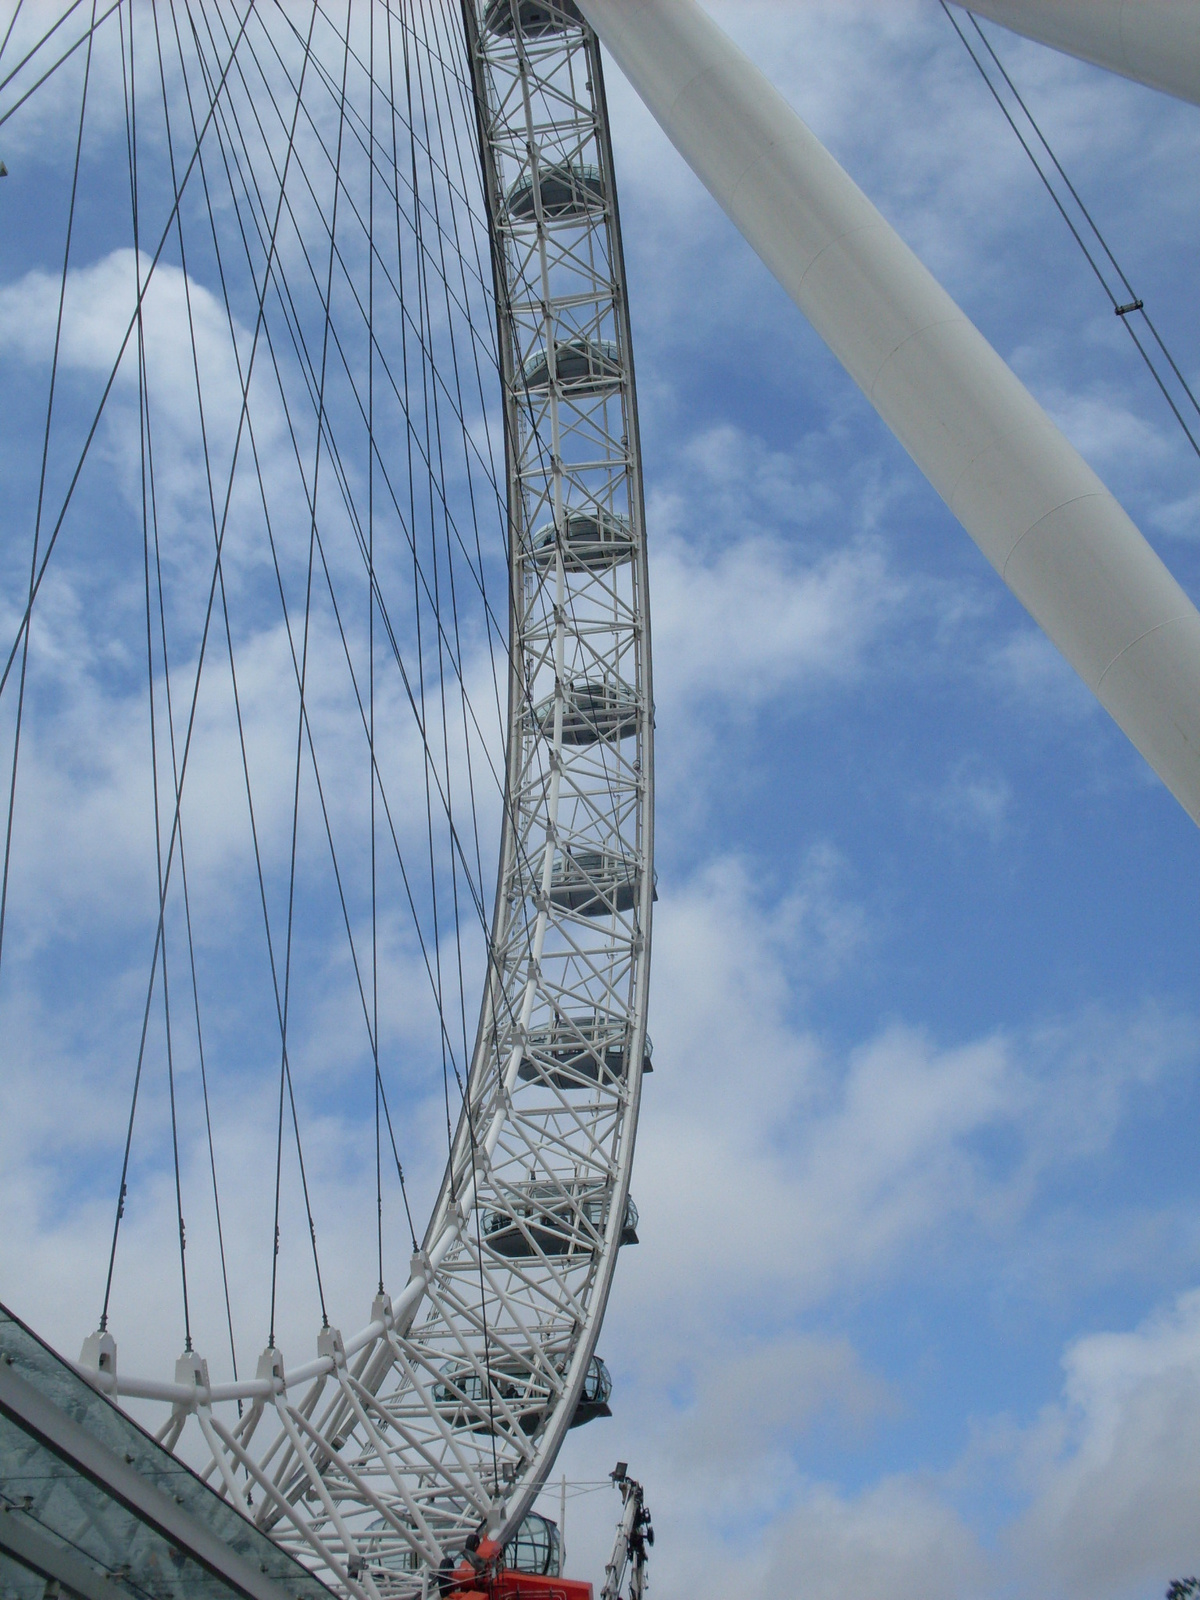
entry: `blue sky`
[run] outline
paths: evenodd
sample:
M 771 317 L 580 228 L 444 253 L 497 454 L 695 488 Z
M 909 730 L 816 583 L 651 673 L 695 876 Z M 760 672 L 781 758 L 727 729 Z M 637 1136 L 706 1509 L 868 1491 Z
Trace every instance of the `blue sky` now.
M 650 491 L 660 758 L 659 904 L 653 1012 L 657 1071 L 649 1085 L 635 1191 L 647 1221 L 637 1259 L 624 1262 L 603 1344 L 642 1421 L 639 1443 L 604 1425 L 647 1476 L 664 1537 L 654 1582 L 672 1594 L 737 1586 L 811 1594 L 1154 1594 L 1194 1562 L 1198 1383 L 1195 1204 L 1197 845 L 1194 828 L 1066 669 L 614 73 L 611 77 Z M 1198 589 L 1196 461 L 937 5 L 713 5 L 711 9 L 938 275 L 1106 480 L 1193 595 Z M 1186 372 L 1195 372 L 1195 110 L 992 30 L 996 46 Z M 599 1425 L 568 1448 L 602 1468 Z
M 573 1481 L 600 1480 L 620 1456 L 646 1484 L 659 1535 L 651 1574 L 659 1596 L 886 1591 L 897 1600 L 985 1596 L 1152 1597 L 1200 1563 L 1200 1237 L 1196 1167 L 1200 843 L 1194 827 L 1065 667 L 611 69 L 609 83 L 635 335 L 648 500 L 657 702 L 659 883 L 651 1012 L 655 1070 L 647 1085 L 634 1181 L 642 1243 L 624 1253 L 600 1348 L 615 1375 L 614 1417 L 573 1433 L 561 1463 Z M 710 7 L 927 262 L 1111 486 L 1190 593 L 1200 599 L 1200 467 L 933 0 L 745 1 Z M 97 1033 L 54 1025 L 33 955 L 2 999 L 16 1019 L 4 1144 L 3 1298 L 66 1349 L 90 1330 L 127 1066 L 114 1087 Z M 994 31 L 990 36 L 1186 373 L 1198 375 L 1199 111 Z M 357 1327 L 368 1298 L 374 1192 L 362 1181 L 369 1136 L 352 1096 L 336 1096 L 348 981 L 330 964 L 310 1012 L 306 1084 L 317 1181 L 337 1242 L 334 1321 Z M 78 846 L 89 894 L 64 894 L 58 916 L 114 906 L 145 878 L 121 847 L 139 690 L 81 647 L 62 671 L 90 712 L 57 725 L 89 757 L 62 805 L 87 795 L 93 824 Z M 150 1169 L 125 1294 L 159 1313 L 115 1327 L 123 1351 L 176 1353 L 164 1169 Z M 599 1577 L 616 1505 L 600 1492 L 572 1501 L 566 1530 L 572 1571 Z M 220 1132 L 242 1206 L 259 1204 L 256 1084 Z M 407 1100 L 415 1191 L 426 1195 L 437 1171 L 437 1096 L 417 1065 Z M 399 931 L 389 951 L 394 1033 L 422 1059 L 413 952 Z M 264 741 L 282 668 L 265 629 L 257 662 Z M 0 337 L 15 350 L 17 267 L 4 266 Z M 216 827 L 207 841 L 212 879 L 245 860 Z M 127 1020 L 138 982 L 132 957 L 107 979 Z M 285 1349 L 308 1351 L 311 1307 L 297 1294 Z M 102 265 L 116 244 L 101 228 L 79 259 Z

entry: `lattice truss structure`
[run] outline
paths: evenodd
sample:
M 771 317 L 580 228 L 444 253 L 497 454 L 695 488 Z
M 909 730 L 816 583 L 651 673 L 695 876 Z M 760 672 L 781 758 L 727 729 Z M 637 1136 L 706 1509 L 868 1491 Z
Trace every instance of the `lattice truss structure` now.
M 511 567 L 509 720 L 504 828 L 487 981 L 465 1100 L 439 1198 L 402 1293 L 375 1299 L 370 1323 L 351 1339 L 325 1327 L 315 1360 L 290 1371 L 277 1348 L 264 1351 L 254 1380 L 215 1386 L 199 1354 L 181 1357 L 173 1384 L 115 1376 L 115 1346 L 107 1334 L 92 1336 L 83 1361 L 101 1387 L 173 1405 L 161 1436 L 173 1449 L 194 1420 L 211 1453 L 204 1475 L 260 1525 L 345 1592 L 373 1600 L 418 1593 L 481 1523 L 506 1540 L 528 1512 L 571 1425 L 607 1411 L 609 1378 L 594 1349 L 619 1247 L 636 1238 L 629 1179 L 642 1077 L 650 1064 L 645 1022 L 652 897 L 652 711 L 643 512 L 629 326 L 598 41 L 569 0 L 467 0 L 463 11 L 490 220 L 505 410 Z

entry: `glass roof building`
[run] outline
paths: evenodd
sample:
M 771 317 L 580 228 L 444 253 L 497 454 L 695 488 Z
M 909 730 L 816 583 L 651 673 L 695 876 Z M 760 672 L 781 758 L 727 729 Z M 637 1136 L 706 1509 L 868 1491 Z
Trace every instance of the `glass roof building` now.
M 333 1600 L 328 1589 L 86 1381 L 0 1305 L 0 1600 L 44 1600 L 63 1594 L 85 1600 Z

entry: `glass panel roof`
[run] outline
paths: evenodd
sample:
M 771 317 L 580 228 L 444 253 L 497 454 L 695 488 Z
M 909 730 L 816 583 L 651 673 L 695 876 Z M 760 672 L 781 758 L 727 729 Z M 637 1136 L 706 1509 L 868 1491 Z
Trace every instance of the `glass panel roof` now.
M 225 1600 L 244 1593 L 232 1575 L 219 1576 L 113 1495 L 112 1486 L 84 1475 L 78 1463 L 53 1450 L 6 1410 L 0 1413 L 0 1600 L 43 1600 L 46 1577 L 57 1578 L 62 1587 L 92 1600 L 94 1591 L 146 1600 Z M 330 1591 L 66 1364 L 4 1308 L 0 1306 L 0 1359 L 5 1367 L 107 1450 L 116 1474 L 123 1464 L 170 1499 L 180 1516 L 180 1536 L 189 1523 L 198 1524 L 293 1600 L 330 1600 Z M 32 1579 L 30 1565 L 44 1575 Z

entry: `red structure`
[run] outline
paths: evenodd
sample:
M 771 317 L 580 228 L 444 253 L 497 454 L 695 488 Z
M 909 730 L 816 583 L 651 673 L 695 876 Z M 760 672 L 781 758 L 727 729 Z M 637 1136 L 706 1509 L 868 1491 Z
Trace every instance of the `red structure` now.
M 594 1600 L 594 1589 L 592 1583 L 551 1576 L 530 1574 L 505 1567 L 503 1563 L 503 1548 L 493 1540 L 481 1539 L 473 1550 L 469 1549 L 465 1560 L 441 1581 L 440 1587 L 445 1600 Z

